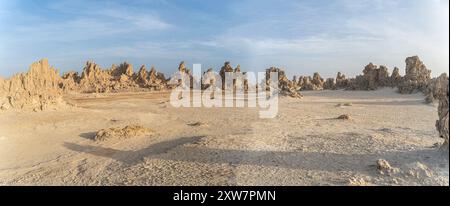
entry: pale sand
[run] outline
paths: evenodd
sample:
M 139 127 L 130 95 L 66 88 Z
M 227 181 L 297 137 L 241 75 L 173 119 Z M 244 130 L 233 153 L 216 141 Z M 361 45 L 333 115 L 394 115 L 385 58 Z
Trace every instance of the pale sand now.
M 168 93 L 154 93 L 79 95 L 65 98 L 70 102 L 76 103 L 79 107 L 67 111 L 19 112 L 7 111 L 0 113 L 0 185 L 347 185 L 351 184 L 364 185 L 449 185 L 448 153 L 439 152 L 433 145 L 442 142 L 434 126 L 437 118 L 437 105 L 425 105 L 423 94 L 401 95 L 390 89 L 375 91 L 339 91 L 303 92 L 305 99 L 280 98 L 279 115 L 273 119 L 259 119 L 257 108 L 172 108 L 168 102 Z M 112 127 L 120 127 L 134 123 L 144 125 L 157 133 L 150 136 L 99 142 L 91 140 L 97 130 Z M 384 159 L 401 171 L 391 174 L 380 174 L 375 166 L 378 159 Z M 343 114 L 350 114 L 351 120 L 333 119 Z M 351 106 L 336 106 L 340 103 L 351 103 Z

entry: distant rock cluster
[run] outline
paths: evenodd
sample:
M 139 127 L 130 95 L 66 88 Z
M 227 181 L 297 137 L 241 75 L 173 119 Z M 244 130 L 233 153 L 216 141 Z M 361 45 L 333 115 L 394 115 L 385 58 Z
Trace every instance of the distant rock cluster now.
M 297 80 L 297 78 L 295 75 L 293 80 L 296 85 L 296 86 L 300 88 L 300 90 L 322 90 L 331 86 L 329 81 L 328 79 L 326 83 L 323 78 L 321 78 L 320 74 L 316 72 L 316 73 L 313 74 L 313 77 L 309 76 L 300 76 Z
M 93 62 L 87 62 L 80 77 L 77 72 L 68 72 L 62 76 L 61 88 L 65 91 L 74 91 L 84 93 L 102 93 L 113 92 L 136 91 L 140 88 L 143 88 L 153 90 L 161 90 L 166 88 L 166 80 L 163 73 L 158 73 L 153 66 L 149 72 L 143 64 L 137 74 L 133 72 L 133 66 L 126 62 L 123 63 L 118 66 L 114 65 L 109 69 L 103 70 L 96 64 Z
M 295 76 L 291 81 L 286 75 L 283 69 L 275 67 L 266 68 L 266 77 L 265 82 L 260 82 L 255 85 L 249 85 L 246 72 L 242 72 L 239 64 L 234 70 L 229 61 L 225 62 L 218 74 L 211 68 L 206 71 L 199 81 L 193 76 L 191 71 L 186 66 L 184 62 L 180 62 L 177 74 L 182 76 L 181 79 L 177 77 L 167 79 L 164 74 L 159 72 L 153 67 L 147 71 L 145 65 L 141 66 L 138 72 L 134 72 L 131 64 L 125 62 L 117 66 L 113 65 L 108 69 L 103 69 L 93 62 L 88 61 L 82 70 L 81 76 L 76 72 L 68 72 L 60 76 L 58 71 L 50 67 L 46 58 L 31 65 L 28 73 L 15 75 L 7 80 L 0 79 L 0 109 L 4 110 L 13 108 L 20 109 L 43 110 L 52 106 L 64 104 L 61 97 L 62 93 L 99 93 L 141 91 L 154 91 L 169 90 L 180 86 L 185 87 L 206 89 L 212 87 L 219 89 L 241 89 L 245 91 L 262 86 L 271 86 L 270 77 L 270 72 L 278 72 L 278 90 L 281 95 L 289 96 L 295 98 L 303 98 L 301 91 L 310 90 L 335 90 L 339 89 L 352 90 L 374 90 L 384 87 L 398 88 L 399 93 L 408 94 L 415 92 L 423 92 L 426 96 L 426 102 L 433 102 L 441 99 L 440 86 L 446 81 L 448 85 L 448 78 L 442 77 L 431 79 L 431 73 L 417 56 L 406 58 L 405 76 L 401 76 L 397 67 L 390 75 L 386 66 L 377 66 L 370 63 L 363 69 L 362 74 L 352 78 L 348 78 L 339 71 L 336 78 L 323 78 L 317 72 L 310 76 Z M 225 81 L 225 75 L 232 75 L 230 81 Z M 220 82 L 221 86 L 216 84 Z
M 396 79 L 397 73 L 392 73 L 395 75 L 390 76 L 387 67 L 383 66 L 378 67 L 371 63 L 364 67 L 363 75 L 359 75 L 354 78 L 350 79 L 346 89 L 357 90 L 375 90 L 382 87 L 393 87 L 397 84 Z
M 299 86 L 301 90 L 334 90 L 338 89 L 355 90 L 374 90 L 385 87 L 398 88 L 399 92 L 403 94 L 408 94 L 419 91 L 425 93 L 431 82 L 431 71 L 427 69 L 417 56 L 415 56 L 406 58 L 406 63 L 405 76 L 401 76 L 397 67 L 396 66 L 391 74 L 386 66 L 377 66 L 372 63 L 367 64 L 362 72 L 362 75 L 359 75 L 354 78 L 346 78 L 346 76 L 339 71 L 336 78 L 327 78 L 325 81 L 318 73 L 314 73 L 313 77 L 309 76 L 301 76 L 298 78 L 294 76 L 294 82 Z

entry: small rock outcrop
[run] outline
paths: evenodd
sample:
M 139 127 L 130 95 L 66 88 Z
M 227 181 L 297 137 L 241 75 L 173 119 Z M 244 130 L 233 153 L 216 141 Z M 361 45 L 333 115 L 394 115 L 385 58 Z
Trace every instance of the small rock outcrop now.
M 141 89 L 161 90 L 166 88 L 166 80 L 163 74 L 158 72 L 153 68 L 148 72 L 144 66 L 141 67 L 137 74 L 133 72 L 133 66 L 126 62 L 123 63 L 118 66 L 114 65 L 109 69 L 103 70 L 96 64 L 94 62 L 88 61 L 83 69 L 81 76 L 78 76 L 78 73 L 72 72 L 67 73 L 62 76 L 62 82 L 60 86 L 65 91 L 74 91 L 84 93 L 106 93 L 111 92 L 134 91 Z
M 383 159 L 378 159 L 376 163 L 377 163 L 377 169 L 379 173 L 385 175 L 385 174 L 388 175 L 394 174 L 399 172 L 399 169 L 391 166 L 389 162 L 387 160 Z
M 111 128 L 99 130 L 94 137 L 95 142 L 96 141 L 103 141 L 111 139 L 122 139 L 136 137 L 140 137 L 151 134 L 152 132 L 153 131 L 140 125 L 128 125 L 122 128 Z
M 351 119 L 350 115 L 346 114 L 344 114 L 339 116 L 335 119 L 344 120 L 350 120 Z

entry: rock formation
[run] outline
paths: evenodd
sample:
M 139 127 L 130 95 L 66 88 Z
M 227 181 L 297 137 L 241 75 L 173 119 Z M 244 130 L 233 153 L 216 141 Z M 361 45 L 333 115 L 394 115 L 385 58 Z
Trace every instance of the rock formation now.
M 344 76 L 341 72 L 338 72 L 336 78 L 336 89 L 344 89 L 348 87 L 348 82 L 350 81 L 346 78 L 345 74 Z
M 190 88 L 194 88 L 194 84 L 198 84 L 196 80 L 189 69 L 186 66 L 184 61 L 181 61 L 178 67 L 178 71 L 171 75 L 170 79 L 168 80 L 166 84 L 168 89 L 181 88 L 187 89 Z
M 378 68 L 377 75 L 377 87 L 386 87 L 391 86 L 391 79 L 389 75 L 388 68 L 386 66 L 382 66 L 382 65 Z
M 390 86 L 392 85 L 391 81 L 391 77 L 389 75 L 388 68 L 384 66 L 377 67 L 377 66 L 372 63 L 368 63 L 370 64 L 366 65 L 363 71 L 363 74 L 361 75 L 356 76 L 355 78 L 349 79 L 346 89 L 355 90 L 375 90 L 379 88 Z
M 245 86 L 246 82 L 248 84 L 248 82 L 249 81 L 245 81 L 247 77 L 241 72 L 240 65 L 237 65 L 237 66 L 234 71 L 233 76 L 233 90 L 236 91 L 247 91 L 246 88 L 248 89 L 248 86 L 249 85 Z
M 183 61 L 181 61 L 178 67 L 178 71 L 181 73 L 187 73 L 187 69 L 188 70 L 185 65 L 185 62 Z
M 62 92 L 71 92 L 94 93 L 140 91 L 171 89 L 185 82 L 184 88 L 193 88 L 199 84 L 183 61 L 178 65 L 178 73 L 184 80 L 175 77 L 167 81 L 163 73 L 159 73 L 153 66 L 149 71 L 142 65 L 137 73 L 133 72 L 133 66 L 126 61 L 118 66 L 114 65 L 109 69 L 102 70 L 95 62 L 87 62 L 80 75 L 76 72 L 68 72 L 59 77 L 56 71 L 48 66 L 47 59 L 31 65 L 29 73 L 16 75 L 9 80 L 0 80 L 1 108 L 18 108 L 29 107 L 33 109 L 45 108 L 45 105 L 56 104 L 56 97 Z M 436 85 L 438 80 L 431 80 L 430 72 L 417 56 L 406 58 L 406 75 L 402 77 L 397 66 L 390 75 L 387 67 L 383 66 L 378 67 L 371 63 L 364 67 L 363 74 L 349 79 L 339 71 L 336 78 L 329 78 L 325 80 L 316 72 L 313 76 L 301 76 L 290 81 L 282 69 L 272 67 L 266 70 L 266 85 L 270 85 L 270 72 L 278 72 L 278 76 L 280 93 L 297 98 L 301 98 L 300 90 L 346 89 L 355 90 L 373 90 L 383 87 L 398 87 L 400 93 L 407 94 L 416 91 L 423 91 L 427 96 L 427 102 L 432 102 L 438 95 Z M 229 61 L 225 62 L 218 75 L 211 69 L 206 72 L 206 77 L 202 77 L 201 88 L 205 89 L 216 84 L 221 77 L 222 89 L 226 88 L 236 90 L 241 88 L 245 91 L 251 88 L 248 84 L 245 72 L 241 72 L 239 64 L 234 70 Z M 228 71 L 234 80 L 225 82 L 225 75 Z M 23 95 L 28 95 L 27 99 L 18 97 Z M 45 94 L 39 94 L 42 88 Z
M 0 80 L 0 109 L 4 110 L 9 109 L 31 110 L 34 111 L 44 110 L 49 108 L 56 109 L 66 105 L 62 98 L 62 91 L 60 88 L 60 84 L 62 80 L 59 75 L 59 71 L 49 66 L 48 59 L 43 59 L 34 63 L 29 67 L 29 71 L 26 73 L 17 74 L 6 80 Z
M 216 73 L 212 70 L 214 69 L 210 68 L 205 72 L 204 73 L 202 77 L 202 90 L 207 89 L 211 87 L 216 87 L 217 81 L 218 77 L 217 79 Z
M 395 67 L 390 77 L 390 83 L 389 83 L 391 87 L 398 87 L 398 86 L 402 79 L 402 77 L 399 72 L 399 68 Z
M 325 79 L 321 78 L 320 74 L 316 72 L 313 75 L 312 81 L 311 82 L 313 86 L 313 90 L 323 90 L 324 80 Z
M 144 87 L 147 85 L 148 85 L 149 82 L 148 77 L 149 79 L 149 75 L 145 66 L 146 65 L 142 65 L 139 70 L 136 76 L 136 82 L 139 86 Z
M 62 77 L 62 81 L 60 84 L 61 89 L 65 92 L 77 91 L 81 80 L 80 75 L 79 77 L 78 72 L 75 72 L 71 71 L 73 72 L 68 72 L 63 74 Z
M 436 122 L 436 127 L 440 135 L 440 137 L 444 139 L 444 143 L 441 148 L 447 151 L 448 151 L 449 147 L 449 79 L 447 75 L 446 74 L 442 74 L 441 76 L 436 79 L 436 84 L 435 82 L 434 90 L 435 98 L 439 100 L 438 113 L 439 118 Z
M 162 90 L 166 88 L 166 78 L 164 74 L 160 72 L 157 72 L 154 67 L 152 67 L 149 73 L 149 87 L 153 89 L 154 90 Z
M 313 77 L 307 76 L 300 76 L 297 82 L 296 83 L 298 87 L 300 87 L 301 90 L 323 90 L 324 88 L 325 81 L 324 80 L 320 75 L 320 74 L 316 72 L 316 73 L 313 74 Z
M 412 56 L 414 57 L 409 57 L 405 60 L 406 64 L 405 75 L 402 80 L 400 84 L 398 86 L 399 92 L 403 94 L 409 94 L 414 92 L 415 91 L 419 91 L 424 92 L 426 88 L 428 83 L 431 79 L 431 71 L 427 69 L 425 65 L 420 60 L 418 56 Z
M 328 90 L 334 90 L 336 89 L 336 85 L 335 80 L 334 78 L 327 78 L 324 84 L 323 85 L 323 89 Z
M 164 75 L 156 72 L 157 71 L 153 68 L 148 73 L 144 65 L 141 67 L 138 73 L 133 73 L 133 66 L 126 62 L 123 63 L 118 66 L 114 65 L 109 69 L 103 71 L 96 63 L 88 61 L 83 69 L 81 76 L 78 76 L 78 73 L 72 72 L 67 73 L 62 76 L 62 82 L 60 86 L 65 91 L 75 91 L 85 93 L 102 93 L 111 92 L 134 91 L 140 89 L 161 90 L 166 87 L 166 81 Z
M 224 90 L 226 88 L 233 88 L 232 81 L 226 82 L 225 75 L 226 77 L 226 73 L 233 73 L 234 71 L 234 70 L 231 65 L 228 61 L 224 63 L 224 66 L 222 66 L 219 73 L 221 77 L 222 81 L 222 89 Z
M 266 81 L 265 83 L 268 89 L 271 84 L 270 79 L 270 73 L 274 72 L 279 74 L 278 75 L 278 86 L 279 92 L 282 96 L 283 95 L 289 96 L 295 98 L 303 98 L 303 94 L 300 94 L 298 85 L 295 85 L 293 81 L 289 80 L 285 74 L 284 70 L 275 67 L 271 67 L 268 69 L 266 69 Z
M 361 85 L 359 85 L 357 86 L 364 90 L 374 90 L 378 88 L 377 80 L 378 76 L 378 71 L 377 66 L 371 63 L 369 63 L 364 69 L 362 78 L 363 80 Z
M 83 69 L 80 79 L 79 86 L 79 92 L 92 93 L 98 93 L 109 92 L 110 90 L 111 85 L 110 83 L 111 77 L 108 72 L 101 69 L 98 65 L 93 62 L 88 61 Z M 112 70 L 115 70 L 115 66 L 114 64 Z
M 426 88 L 424 92 L 425 98 L 425 102 L 429 104 L 434 103 L 436 100 L 436 90 L 437 78 L 432 78 L 428 83 Z
M 311 90 L 312 88 L 312 82 L 311 84 L 312 78 L 309 76 L 299 76 L 298 80 L 297 80 L 296 84 L 300 89 L 301 90 Z

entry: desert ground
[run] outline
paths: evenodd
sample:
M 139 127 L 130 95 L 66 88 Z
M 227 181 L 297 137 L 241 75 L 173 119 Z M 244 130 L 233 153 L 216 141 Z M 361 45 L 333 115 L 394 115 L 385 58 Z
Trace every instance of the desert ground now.
M 272 119 L 262 119 L 258 117 L 259 108 L 173 108 L 169 102 L 169 92 L 65 95 L 65 100 L 77 106 L 60 111 L 29 112 L 25 111 L 3 111 L 0 116 L 0 185 L 445 185 L 449 186 L 449 155 L 437 149 L 443 141 L 436 130 L 437 104 L 424 104 L 424 94 L 400 95 L 393 89 L 381 89 L 374 91 L 303 91 L 304 99 L 280 97 L 278 116 Z M 151 134 L 139 137 L 94 141 L 97 130 L 113 127 L 122 127 L 130 124 L 140 124 L 152 130 Z M 381 159 L 386 160 L 391 167 L 380 169 L 376 162 Z M 335 119 L 342 114 L 349 114 L 350 120 Z

